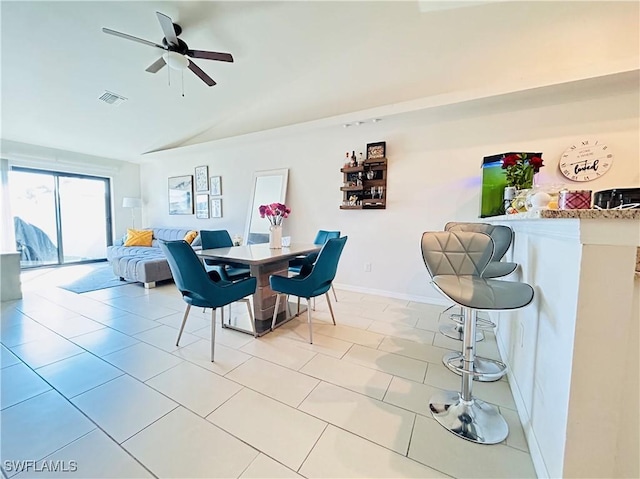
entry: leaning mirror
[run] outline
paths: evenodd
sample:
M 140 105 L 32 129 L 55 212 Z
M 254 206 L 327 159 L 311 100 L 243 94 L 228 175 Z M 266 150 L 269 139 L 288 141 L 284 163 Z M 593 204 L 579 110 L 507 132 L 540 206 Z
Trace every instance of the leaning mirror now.
M 288 169 L 278 169 L 255 172 L 253 177 L 251 201 L 249 203 L 249 208 L 245 230 L 244 239 L 245 244 L 269 243 L 269 220 L 261 218 L 258 210 L 259 206 L 276 202 L 285 203 L 288 177 Z

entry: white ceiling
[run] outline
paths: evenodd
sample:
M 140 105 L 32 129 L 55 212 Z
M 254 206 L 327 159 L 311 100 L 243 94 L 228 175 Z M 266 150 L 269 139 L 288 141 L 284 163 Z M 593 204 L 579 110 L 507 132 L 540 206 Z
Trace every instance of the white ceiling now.
M 486 66 L 486 52 L 501 48 L 517 62 L 521 52 L 510 51 L 505 25 L 513 32 L 525 32 L 537 8 L 536 18 L 550 18 L 545 10 L 551 2 L 514 3 L 397 1 L 317 2 L 217 2 L 147 1 L 63 2 L 1 1 L 2 139 L 129 161 L 143 161 L 144 153 L 266 130 L 449 92 L 455 79 L 455 88 L 474 88 L 480 80 L 476 72 L 494 75 Z M 165 13 L 184 28 L 180 37 L 193 49 L 232 52 L 236 63 L 193 60 L 219 84 L 209 88 L 188 69 L 184 74 L 184 98 L 181 94 L 181 73 L 173 71 L 169 87 L 166 67 L 154 75 L 144 70 L 160 56 L 162 50 L 102 33 L 103 26 L 160 44 L 163 36 L 155 12 Z M 120 106 L 111 106 L 97 100 L 106 89 L 129 99 Z

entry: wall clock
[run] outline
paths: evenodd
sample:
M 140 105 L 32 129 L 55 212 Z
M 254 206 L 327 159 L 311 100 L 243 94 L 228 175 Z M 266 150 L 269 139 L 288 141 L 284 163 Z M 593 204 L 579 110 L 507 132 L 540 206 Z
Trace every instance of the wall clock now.
M 561 157 L 559 164 L 559 168 L 564 176 L 573 181 L 589 181 L 594 180 L 602 176 L 611 168 L 613 161 L 613 155 L 607 145 L 596 140 L 585 140 L 576 143 L 565 150 Z

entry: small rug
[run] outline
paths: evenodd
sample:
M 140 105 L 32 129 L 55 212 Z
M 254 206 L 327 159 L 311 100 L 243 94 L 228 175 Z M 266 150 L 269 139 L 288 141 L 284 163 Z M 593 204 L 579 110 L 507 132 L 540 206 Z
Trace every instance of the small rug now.
M 91 270 L 83 273 L 73 281 L 59 286 L 60 288 L 77 293 L 81 293 L 120 286 L 132 283 L 131 281 L 121 281 L 113 272 L 111 266 L 107 263 L 92 266 Z

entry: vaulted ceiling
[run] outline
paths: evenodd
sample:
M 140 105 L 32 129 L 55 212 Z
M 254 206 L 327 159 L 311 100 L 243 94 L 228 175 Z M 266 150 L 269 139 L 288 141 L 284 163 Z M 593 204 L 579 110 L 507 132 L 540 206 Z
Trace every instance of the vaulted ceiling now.
M 510 35 L 530 35 L 532 18 L 548 17 L 549 2 L 393 2 L 281 2 L 261 1 L 199 2 L 113 1 L 67 2 L 1 1 L 2 139 L 123 160 L 140 161 L 147 152 L 219 139 L 289 125 L 448 92 L 453 88 L 472 88 L 491 80 L 493 73 L 486 66 L 488 52 L 500 48 L 502 57 L 515 65 L 538 60 L 526 57 L 527 51 L 510 51 Z M 198 59 L 193 61 L 218 83 L 210 88 L 188 70 L 183 73 L 165 68 L 153 75 L 144 70 L 160 57 L 162 50 L 102 33 L 103 26 L 160 44 L 163 36 L 155 11 L 165 13 L 184 29 L 180 37 L 193 49 L 233 53 L 234 64 Z M 107 90 L 127 98 L 120 106 L 109 105 L 97 99 Z M 563 22 L 574 17 L 577 8 L 568 6 L 549 20 Z M 539 43 L 553 40 L 531 36 Z

